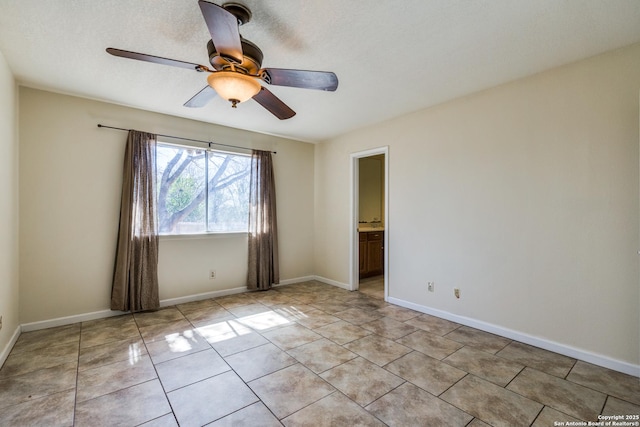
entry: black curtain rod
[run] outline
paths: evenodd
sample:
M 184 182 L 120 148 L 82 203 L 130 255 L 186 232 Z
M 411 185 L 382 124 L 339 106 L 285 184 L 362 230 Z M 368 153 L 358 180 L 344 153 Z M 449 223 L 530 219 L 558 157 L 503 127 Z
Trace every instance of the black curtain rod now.
M 157 136 L 188 141 L 208 144 L 210 149 L 212 145 L 221 146 L 235 148 L 247 150 L 251 150 L 249 148 L 215 142 L 196 139 L 187 138 L 169 135 L 161 134 L 157 134 Z M 97 126 L 100 128 L 105 128 L 124 131 L 128 131 L 133 129 L 128 129 L 98 124 Z M 274 151 L 270 152 L 274 154 L 278 153 Z

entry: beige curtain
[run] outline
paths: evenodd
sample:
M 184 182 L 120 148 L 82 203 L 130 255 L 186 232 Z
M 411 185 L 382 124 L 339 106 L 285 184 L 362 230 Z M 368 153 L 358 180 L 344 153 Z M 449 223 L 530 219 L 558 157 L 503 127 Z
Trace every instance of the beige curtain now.
M 266 290 L 279 283 L 279 264 L 277 230 L 276 202 L 275 185 L 271 152 L 254 150 L 252 154 L 250 186 L 250 202 L 248 252 L 248 280 L 247 287 L 251 290 Z
M 111 301 L 111 309 L 134 312 L 159 309 L 159 299 L 157 269 L 158 257 L 158 239 L 155 181 L 157 136 L 153 134 L 130 130 L 128 135 L 124 161 L 120 219 Z

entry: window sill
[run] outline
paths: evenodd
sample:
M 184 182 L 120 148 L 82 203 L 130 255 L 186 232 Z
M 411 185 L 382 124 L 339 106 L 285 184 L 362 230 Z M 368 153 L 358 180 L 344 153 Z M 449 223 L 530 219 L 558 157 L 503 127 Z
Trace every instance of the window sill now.
M 164 235 L 159 235 L 160 241 L 167 240 L 167 241 L 174 240 L 187 240 L 210 239 L 217 239 L 239 237 L 248 235 L 248 231 L 241 231 L 239 232 L 215 232 L 195 234 Z

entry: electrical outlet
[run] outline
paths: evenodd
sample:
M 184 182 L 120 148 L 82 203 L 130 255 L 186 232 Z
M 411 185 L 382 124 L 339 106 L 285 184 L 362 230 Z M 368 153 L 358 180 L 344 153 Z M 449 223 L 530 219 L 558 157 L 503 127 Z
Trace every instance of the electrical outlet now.
M 209 275 L 209 279 L 212 280 L 216 278 L 216 270 L 210 270 Z
M 434 292 L 435 283 L 433 282 L 428 282 L 427 287 L 428 285 L 428 291 L 430 292 Z
M 458 288 L 454 288 L 454 293 L 455 297 L 459 299 L 460 297 L 460 289 Z

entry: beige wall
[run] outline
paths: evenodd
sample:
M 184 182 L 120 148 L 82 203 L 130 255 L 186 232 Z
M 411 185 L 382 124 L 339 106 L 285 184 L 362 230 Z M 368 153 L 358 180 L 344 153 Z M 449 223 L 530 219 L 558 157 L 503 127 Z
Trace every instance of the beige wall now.
M 640 44 L 369 127 L 317 146 L 22 87 L 16 102 L 13 77 L 0 57 L 0 271 L 0 310 L 5 324 L 0 334 L 0 353 L 18 326 L 18 276 L 20 285 L 20 324 L 108 309 L 125 133 L 95 127 L 97 123 L 219 141 L 279 151 L 275 158 L 278 193 L 282 279 L 292 279 L 314 274 L 346 285 L 349 275 L 350 153 L 389 145 L 389 285 L 391 299 L 463 318 L 632 365 L 639 365 L 639 249 L 638 92 L 640 85 Z M 160 275 L 162 300 L 244 286 L 247 237 L 241 236 L 161 240 Z M 425 281 L 436 281 L 436 293 L 427 293 Z M 215 267 L 219 279 L 208 281 L 207 271 Z M 452 288 L 460 287 L 462 299 L 453 298 Z M 16 103 L 19 108 L 19 128 L 14 125 Z M 19 169 L 16 142 L 19 129 Z M 18 181 L 20 198 L 18 222 Z
M 389 145 L 389 216 L 386 221 L 389 234 L 389 297 L 420 307 L 545 342 L 630 366 L 639 366 L 639 180 L 638 96 L 640 85 L 640 44 L 625 48 L 363 129 L 315 146 L 316 222 L 315 257 L 316 274 L 341 283 L 349 281 L 349 205 L 350 153 Z M 435 293 L 427 293 L 427 281 L 435 281 Z M 462 299 L 455 299 L 452 291 L 460 287 Z
M 313 202 L 313 146 L 305 143 L 242 131 L 75 97 L 68 96 L 22 87 L 19 92 L 20 152 L 20 309 L 21 324 L 89 313 L 108 309 L 118 221 L 122 166 L 126 132 L 97 128 L 98 123 L 119 127 L 136 129 L 277 151 L 274 162 L 278 197 L 281 279 L 293 279 L 313 274 L 312 240 Z M 160 245 L 159 274 L 161 301 L 246 286 L 246 234 L 199 238 L 162 238 Z M 217 270 L 217 278 L 209 281 L 208 272 L 213 268 Z
M 359 221 L 371 222 L 376 218 L 384 223 L 384 156 L 379 155 L 359 159 Z
M 13 76 L 4 57 L 0 51 L 0 316 L 2 316 L 2 328 L 0 332 L 0 366 L 8 353 L 10 341 L 17 334 L 19 326 L 18 299 L 19 301 L 18 272 L 18 168 L 17 121 L 17 91 Z

